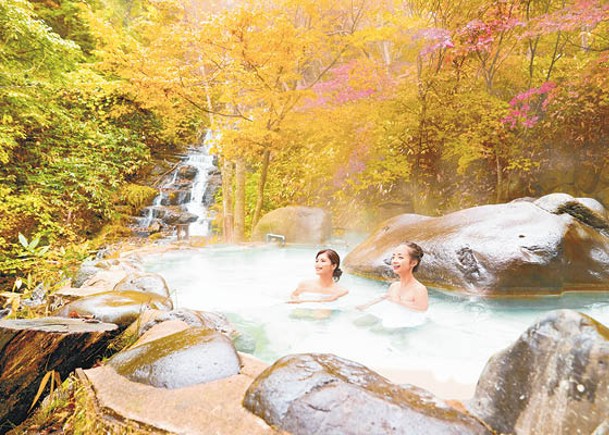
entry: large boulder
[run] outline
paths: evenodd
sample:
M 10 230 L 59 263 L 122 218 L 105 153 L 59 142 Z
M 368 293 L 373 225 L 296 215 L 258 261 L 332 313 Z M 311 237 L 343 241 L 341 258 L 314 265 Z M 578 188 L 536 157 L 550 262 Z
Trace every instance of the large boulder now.
M 324 242 L 330 238 L 332 233 L 332 228 L 331 219 L 328 213 L 319 208 L 315 208 L 299 206 L 289 206 L 274 210 L 263 216 L 254 228 L 252 235 L 252 240 L 257 241 L 267 241 L 267 234 L 282 235 L 287 243 L 304 243 L 319 244 Z
M 488 205 L 461 210 L 441 217 L 426 217 L 415 215 L 401 215 L 386 221 L 367 239 L 347 255 L 344 261 L 345 271 L 378 279 L 388 279 L 393 277 L 389 264 L 392 251 L 402 241 L 411 240 L 421 245 L 425 254 L 417 275 L 418 279 L 434 288 L 458 290 L 477 295 L 500 295 L 558 293 L 569 290 L 604 290 L 609 279 L 609 226 L 603 206 L 591 199 L 577 199 L 565 194 L 553 194 L 534 200 L 518 200 L 506 204 Z
M 47 392 L 51 383 L 62 381 L 77 367 L 88 368 L 98 359 L 118 330 L 117 326 L 99 322 L 91 323 L 81 319 L 66 319 L 53 317 L 27 320 L 0 320 L 0 433 L 4 433 L 11 428 L 25 420 L 28 412 L 38 394 L 39 387 Z M 43 379 L 49 377 L 52 372 L 56 374 L 43 387 Z
M 126 377 L 132 381 L 161 388 L 174 389 L 204 383 L 238 374 L 240 369 L 240 359 L 230 339 L 215 331 L 204 328 L 192 327 L 181 331 L 137 346 L 117 353 L 108 361 L 108 365 L 121 375 Z
M 513 345 L 492 357 L 487 364 L 478 382 L 474 398 L 468 404 L 469 411 L 484 421 L 498 433 L 534 434 L 538 433 L 589 434 L 606 424 L 609 410 L 609 329 L 587 316 L 571 310 L 560 310 L 551 313 L 524 332 Z
M 391 383 L 381 376 L 361 365 L 329 354 L 303 354 L 286 356 L 277 361 L 257 378 L 246 392 L 243 403 L 246 408 L 263 419 L 269 424 L 293 434 L 322 434 L 329 433 L 352 434 L 477 434 L 489 433 L 484 425 L 471 416 L 457 410 L 425 390 L 412 386 L 399 386 Z

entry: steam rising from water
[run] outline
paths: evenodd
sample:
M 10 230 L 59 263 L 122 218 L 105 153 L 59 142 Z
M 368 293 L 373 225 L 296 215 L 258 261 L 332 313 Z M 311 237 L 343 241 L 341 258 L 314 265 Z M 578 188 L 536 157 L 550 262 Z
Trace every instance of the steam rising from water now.
M 339 283 L 351 292 L 336 302 L 332 309 L 313 309 L 285 303 L 300 280 L 314 278 L 314 257 L 318 248 L 238 247 L 206 247 L 197 251 L 174 251 L 145 258 L 147 271 L 161 273 L 170 285 L 177 307 L 225 313 L 248 340 L 255 356 L 270 363 L 287 354 L 305 352 L 329 352 L 376 369 L 431 371 L 439 381 L 454 380 L 461 383 L 474 384 L 490 356 L 510 345 L 530 326 L 547 312 L 556 309 L 571 308 L 585 313 L 609 326 L 609 302 L 605 296 L 566 295 L 562 297 L 531 300 L 488 301 L 468 299 L 431 290 L 428 322 L 415 328 L 385 329 L 375 316 L 358 311 L 353 307 L 385 293 L 388 285 L 345 274 Z M 337 248 L 342 258 L 347 253 Z

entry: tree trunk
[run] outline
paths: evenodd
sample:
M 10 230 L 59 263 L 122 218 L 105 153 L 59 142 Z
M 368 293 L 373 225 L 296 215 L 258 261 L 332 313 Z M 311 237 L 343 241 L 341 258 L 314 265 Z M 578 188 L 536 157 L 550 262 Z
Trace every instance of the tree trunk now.
M 232 243 L 234 238 L 233 231 L 233 193 L 232 189 L 233 169 L 233 163 L 224 159 L 222 171 L 222 184 L 223 206 L 223 234 L 225 243 Z
M 43 391 L 48 391 L 52 382 L 59 382 L 58 376 L 62 380 L 78 367 L 88 368 L 98 359 L 118 330 L 118 325 L 103 323 L 90 323 L 82 319 L 71 319 L 52 317 L 28 320 L 0 320 L 0 433 L 4 433 L 12 427 L 25 420 L 45 376 L 47 381 Z M 46 375 L 53 370 L 58 375 L 52 376 Z
M 234 228 L 235 233 L 234 236 L 236 242 L 241 242 L 244 240 L 245 232 L 245 198 L 246 174 L 245 163 L 243 159 L 239 158 L 236 162 L 236 174 L 235 178 L 236 183 L 235 190 L 235 205 Z
M 264 197 L 264 191 L 267 178 L 269 165 L 270 161 L 270 151 L 267 147 L 264 152 L 263 157 L 260 180 L 258 186 L 257 199 L 253 218 L 252 223 L 252 231 L 258 222 L 261 216 L 262 209 Z
M 503 198 L 503 187 L 504 183 L 503 178 L 503 170 L 500 158 L 496 150 L 495 158 L 496 174 L 496 203 L 502 202 Z

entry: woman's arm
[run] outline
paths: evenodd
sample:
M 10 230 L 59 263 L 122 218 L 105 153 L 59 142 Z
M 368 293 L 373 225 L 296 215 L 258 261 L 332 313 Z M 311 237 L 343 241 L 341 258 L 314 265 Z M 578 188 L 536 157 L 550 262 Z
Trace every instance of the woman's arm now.
M 340 291 L 332 295 L 328 298 L 327 299 L 319 300 L 319 302 L 327 302 L 334 301 L 345 295 L 349 293 L 349 291 L 345 289 L 341 289 Z
M 305 282 L 301 282 L 296 289 L 292 292 L 290 297 L 292 302 L 301 302 L 298 300 L 298 296 L 302 293 L 306 291 L 306 287 Z
M 371 306 L 382 301 L 383 300 L 387 299 L 389 297 L 389 293 L 386 293 L 386 294 L 367 303 L 360 305 L 356 306 L 356 310 L 357 309 L 362 311 L 365 310 Z
M 338 293 L 325 295 L 322 293 L 319 294 L 327 297 L 312 299 L 298 299 L 293 297 L 290 301 L 287 301 L 287 303 L 296 304 L 296 303 L 315 302 L 321 303 L 334 301 L 348 293 L 348 290 L 341 289 Z M 296 291 L 292 294 L 296 293 Z

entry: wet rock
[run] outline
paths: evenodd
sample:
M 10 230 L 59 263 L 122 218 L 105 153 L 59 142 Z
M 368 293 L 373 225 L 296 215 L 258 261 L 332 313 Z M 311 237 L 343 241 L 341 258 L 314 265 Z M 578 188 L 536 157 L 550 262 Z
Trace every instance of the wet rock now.
M 170 297 L 170 290 L 165 280 L 161 275 L 154 273 L 133 273 L 128 275 L 115 285 L 113 289 L 115 291 L 121 291 L 130 290 L 139 291 L 147 293 L 151 293 L 168 298 Z
M 252 354 L 255 352 L 257 345 L 256 340 L 252 335 L 246 334 L 241 333 L 233 338 L 233 343 L 238 351 L 250 354 Z
M 231 338 L 233 338 L 239 335 L 238 331 L 234 328 L 223 314 L 219 313 L 198 311 L 180 308 L 175 310 L 167 311 L 153 310 L 149 310 L 142 313 L 136 322 L 129 327 L 126 333 L 131 333 L 139 337 L 154 326 L 163 322 L 174 320 L 180 320 L 191 326 L 202 327 L 216 331 L 224 334 Z
M 169 320 L 155 325 L 139 337 L 136 342 L 132 344 L 129 348 L 133 348 L 169 335 L 177 333 L 190 328 L 191 326 L 180 320 Z M 129 329 L 124 332 L 127 333 Z
M 165 224 L 171 225 L 186 224 L 194 222 L 198 220 L 198 216 L 192 213 L 188 212 L 171 212 L 165 214 L 162 219 Z
M 116 325 L 101 323 L 89 323 L 80 319 L 47 318 L 26 320 L 0 320 L 0 433 L 4 433 L 14 425 L 21 423 L 25 419 L 45 375 L 52 370 L 58 373 L 62 380 L 77 367 L 90 367 L 114 336 L 118 329 Z
M 143 268 L 140 262 L 135 259 L 127 259 L 123 260 L 113 259 L 97 259 L 83 262 L 72 280 L 72 287 L 80 287 L 84 285 L 89 285 L 90 287 L 95 280 L 95 276 L 101 272 L 112 273 L 112 272 L 124 274 L 132 272 L 142 271 Z
M 183 188 L 177 189 L 165 189 L 164 196 L 161 201 L 161 205 L 166 206 L 174 206 L 182 204 L 188 203 L 191 199 L 192 186 L 188 185 Z
M 203 197 L 202 202 L 206 207 L 210 207 L 214 203 L 215 199 L 215 195 L 222 183 L 222 179 L 221 174 L 218 170 L 210 172 L 208 180 Z
M 366 240 L 351 251 L 344 260 L 345 271 L 378 279 L 393 279 L 393 274 L 388 264 L 393 250 L 402 241 L 409 240 L 420 244 L 425 253 L 416 277 L 433 288 L 456 290 L 478 295 L 555 294 L 570 290 L 604 290 L 609 279 L 609 223 L 602 212 L 602 206 L 592 200 L 580 200 L 566 194 L 551 194 L 534 201 L 522 200 L 509 203 L 476 207 L 433 218 L 414 215 L 402 215 L 386 221 Z
M 194 180 L 194 179 L 198 173 L 198 169 L 195 166 L 191 165 L 181 165 L 177 170 L 177 175 L 179 178 L 183 178 L 189 180 Z
M 589 209 L 597 213 L 602 219 L 607 219 L 607 210 L 600 202 L 593 198 L 576 198 L 576 201 L 580 203 Z
M 145 293 L 131 290 L 129 291 L 113 291 L 96 294 L 73 301 L 54 312 L 54 315 L 61 317 L 76 318 L 87 318 L 99 320 L 103 322 L 116 324 L 120 327 L 125 328 L 137 319 L 141 312 L 151 309 L 164 310 L 170 310 L 174 307 L 170 299 L 151 293 Z
M 609 223 L 606 219 L 606 213 L 602 213 L 604 207 L 592 199 L 578 199 L 574 198 L 569 195 L 560 193 L 554 193 L 543 197 L 535 201 L 534 204 L 547 211 L 556 215 L 567 214 L 572 216 L 580 222 L 593 228 L 605 235 L 609 237 Z M 595 208 L 589 208 L 591 204 Z
M 609 435 L 609 418 L 606 420 L 597 427 L 592 434 L 593 435 Z
M 125 377 L 120 375 L 110 366 L 101 366 L 86 370 L 76 370 L 89 394 L 95 397 L 97 405 L 94 411 L 104 420 L 110 420 L 121 428 L 117 433 L 130 433 L 130 423 L 135 421 L 147 428 L 146 433 L 163 433 L 196 435 L 221 434 L 244 434 L 251 435 L 279 433 L 261 419 L 243 408 L 241 402 L 245 391 L 257 375 L 266 368 L 265 364 L 247 355 L 241 355 L 242 368 L 239 374 L 207 383 L 194 385 L 186 388 L 168 389 L 155 387 L 131 381 Z
M 451 407 L 425 390 L 412 386 L 399 386 L 391 383 L 381 376 L 361 365 L 329 354 L 303 354 L 287 356 L 279 360 L 260 375 L 248 389 L 244 398 L 244 406 L 269 424 L 295 434 L 329 433 L 354 434 L 475 434 L 489 433 L 483 425 L 475 419 Z
M 80 287 L 87 280 L 96 274 L 100 270 L 95 262 L 91 261 L 84 261 L 81 265 L 74 278 L 72 282 L 73 287 Z
M 108 362 L 108 365 L 116 370 L 116 372 L 132 381 L 163 388 L 174 389 L 204 383 L 238 374 L 240 369 L 240 362 L 239 357 L 230 340 L 220 333 L 204 328 L 194 327 L 181 331 L 115 354 Z
M 159 233 L 162 229 L 161 223 L 157 220 L 153 220 L 145 229 L 148 233 L 152 234 Z
M 549 314 L 527 330 L 512 346 L 492 357 L 481 374 L 474 397 L 467 406 L 471 413 L 483 420 L 498 433 L 541 434 L 549 433 L 574 434 L 589 434 L 601 427 L 609 414 L 609 329 L 584 314 L 569 310 L 559 310 Z
M 320 208 L 315 208 L 296 206 L 289 206 L 274 210 L 263 216 L 255 227 L 252 233 L 252 240 L 257 241 L 266 241 L 266 234 L 277 234 L 285 237 L 285 242 L 290 243 L 309 243 L 316 244 L 323 243 L 331 237 L 332 227 L 330 215 Z

